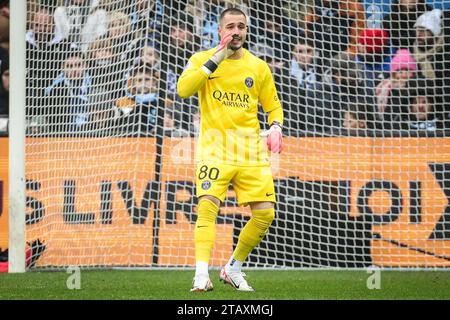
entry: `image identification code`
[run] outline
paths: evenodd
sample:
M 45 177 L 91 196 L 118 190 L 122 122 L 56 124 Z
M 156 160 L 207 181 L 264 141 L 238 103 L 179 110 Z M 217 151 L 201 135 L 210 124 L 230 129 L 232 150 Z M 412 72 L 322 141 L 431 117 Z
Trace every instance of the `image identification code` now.
M 202 316 L 206 318 L 213 314 L 216 316 L 219 315 L 265 315 L 269 317 L 273 316 L 273 305 L 267 304 L 223 304 L 219 307 L 201 306 L 190 306 L 186 304 L 183 306 L 179 306 L 177 312 L 178 315 L 195 315 Z

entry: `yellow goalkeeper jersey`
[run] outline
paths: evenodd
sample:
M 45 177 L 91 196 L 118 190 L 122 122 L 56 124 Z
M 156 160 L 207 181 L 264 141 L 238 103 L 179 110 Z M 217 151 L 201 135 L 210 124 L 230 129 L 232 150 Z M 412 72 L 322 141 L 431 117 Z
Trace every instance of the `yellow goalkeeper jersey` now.
M 257 115 L 258 111 L 258 103 L 260 103 L 264 111 L 269 113 L 269 123 L 276 121 L 283 124 L 283 112 L 270 69 L 266 62 L 258 58 L 244 48 L 243 55 L 240 59 L 225 59 L 209 77 L 202 66 L 214 53 L 216 48 L 196 53 L 190 59 L 178 81 L 178 93 L 183 99 L 198 92 L 200 108 L 201 123 L 197 149 L 196 160 L 237 165 L 268 165 L 267 151 L 260 136 L 260 126 Z

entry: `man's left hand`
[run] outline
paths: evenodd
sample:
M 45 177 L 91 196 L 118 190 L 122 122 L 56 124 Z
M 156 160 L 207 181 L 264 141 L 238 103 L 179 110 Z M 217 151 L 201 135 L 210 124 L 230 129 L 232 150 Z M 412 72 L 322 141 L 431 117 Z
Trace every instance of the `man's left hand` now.
M 275 124 L 272 124 L 268 132 L 267 141 L 268 150 L 274 153 L 281 153 L 282 149 L 282 145 L 283 139 L 282 134 L 282 130 L 281 126 L 277 123 L 273 123 Z

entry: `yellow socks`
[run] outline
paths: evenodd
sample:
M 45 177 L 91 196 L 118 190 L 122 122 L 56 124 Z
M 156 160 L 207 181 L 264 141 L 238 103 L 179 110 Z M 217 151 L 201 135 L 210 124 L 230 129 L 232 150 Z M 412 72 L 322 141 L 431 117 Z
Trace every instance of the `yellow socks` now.
M 195 248 L 197 268 L 197 273 L 207 273 L 207 269 L 215 239 L 215 224 L 219 208 L 215 203 L 208 199 L 201 199 L 198 206 L 198 218 L 195 227 Z M 273 208 L 252 210 L 252 217 L 247 223 L 240 233 L 238 243 L 228 264 L 232 265 L 237 261 L 235 267 L 239 268 L 254 248 L 259 244 L 266 234 L 274 218 L 275 213 Z
M 275 215 L 274 208 L 268 208 L 266 209 L 252 210 L 252 217 L 247 223 L 241 232 L 239 236 L 238 243 L 233 253 L 232 258 L 241 262 L 244 262 L 250 253 L 261 241 L 265 235 L 273 220 Z
M 219 208 L 215 203 L 208 199 L 201 199 L 198 206 L 198 216 L 195 227 L 195 247 L 196 261 L 204 262 L 208 264 L 215 239 L 215 223 Z

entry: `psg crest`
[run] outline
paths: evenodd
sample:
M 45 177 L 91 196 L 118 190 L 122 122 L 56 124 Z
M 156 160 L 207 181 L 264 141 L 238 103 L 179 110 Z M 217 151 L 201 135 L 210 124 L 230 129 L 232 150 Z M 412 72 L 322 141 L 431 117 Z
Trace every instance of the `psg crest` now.
M 245 84 L 248 88 L 252 88 L 254 84 L 254 80 L 250 77 L 247 77 L 245 80 Z
M 203 190 L 208 190 L 211 186 L 211 182 L 209 181 L 204 181 L 201 186 Z

